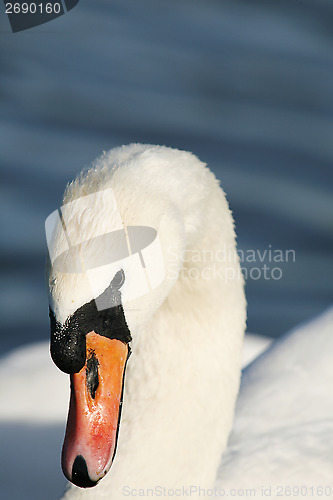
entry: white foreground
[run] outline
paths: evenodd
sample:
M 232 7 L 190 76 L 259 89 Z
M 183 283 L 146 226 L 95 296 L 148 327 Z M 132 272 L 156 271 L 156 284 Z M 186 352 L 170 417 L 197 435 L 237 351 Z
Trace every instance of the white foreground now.
M 333 349 L 333 308 L 308 324 L 300 326 L 280 340 L 276 342 L 244 371 L 233 430 L 221 465 L 216 492 L 219 497 L 251 498 L 333 498 L 333 371 L 332 367 Z M 47 342 L 18 349 L 2 359 L 0 367 L 0 389 L 1 403 L 0 414 L 1 464 L 1 497 L 10 500 L 56 500 L 62 495 L 66 484 L 60 469 L 60 455 L 68 404 L 68 379 L 53 364 L 48 355 Z M 249 361 L 255 340 L 258 354 L 267 344 L 267 339 L 245 337 L 243 358 Z

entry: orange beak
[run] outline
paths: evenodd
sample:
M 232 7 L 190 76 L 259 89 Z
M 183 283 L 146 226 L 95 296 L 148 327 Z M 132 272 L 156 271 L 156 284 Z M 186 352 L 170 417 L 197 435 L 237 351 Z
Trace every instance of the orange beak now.
M 86 363 L 79 373 L 71 374 L 71 393 L 69 411 L 66 431 L 62 453 L 62 468 L 65 475 L 71 482 L 81 487 L 90 487 L 95 485 L 108 471 L 111 466 L 116 449 L 117 439 L 121 410 L 124 374 L 129 352 L 129 346 L 116 339 L 110 339 L 91 331 L 86 337 Z

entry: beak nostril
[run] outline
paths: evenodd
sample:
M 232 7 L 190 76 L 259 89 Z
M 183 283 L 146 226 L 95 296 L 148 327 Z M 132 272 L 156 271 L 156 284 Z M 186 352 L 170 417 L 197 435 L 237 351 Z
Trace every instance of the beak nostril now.
M 99 364 L 98 360 L 94 351 L 92 350 L 86 364 L 86 382 L 87 388 L 92 398 L 95 399 L 96 392 L 99 385 L 99 379 L 98 368 Z
M 84 488 L 92 487 L 96 485 L 98 481 L 92 481 L 89 476 L 86 462 L 82 455 L 78 455 L 75 459 L 72 469 L 72 480 L 71 478 L 72 483 L 79 487 Z

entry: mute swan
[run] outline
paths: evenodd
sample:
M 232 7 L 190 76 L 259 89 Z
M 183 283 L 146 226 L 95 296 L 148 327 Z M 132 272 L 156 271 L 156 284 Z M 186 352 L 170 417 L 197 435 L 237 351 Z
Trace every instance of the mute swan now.
M 243 282 L 236 250 L 233 220 L 224 194 L 215 177 L 203 163 L 190 153 L 159 146 L 134 144 L 110 150 L 95 161 L 94 166 L 71 183 L 65 192 L 61 211 L 52 213 L 46 224 L 49 253 L 48 276 L 51 328 L 51 356 L 60 369 L 71 374 L 71 399 L 62 459 L 63 471 L 69 480 L 87 489 L 72 486 L 65 495 L 66 499 L 118 499 L 127 494 L 126 486 L 138 492 L 160 485 L 174 490 L 194 483 L 205 489 L 212 486 L 231 427 L 240 380 L 242 343 L 246 318 L 246 305 Z

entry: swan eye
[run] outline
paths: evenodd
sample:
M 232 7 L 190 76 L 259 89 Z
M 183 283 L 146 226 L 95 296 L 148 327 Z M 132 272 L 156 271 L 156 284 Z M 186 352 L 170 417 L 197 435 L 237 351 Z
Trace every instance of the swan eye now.
M 125 280 L 125 274 L 123 270 L 122 269 L 116 273 L 111 283 L 112 288 L 120 289 L 123 284 L 124 284 Z

